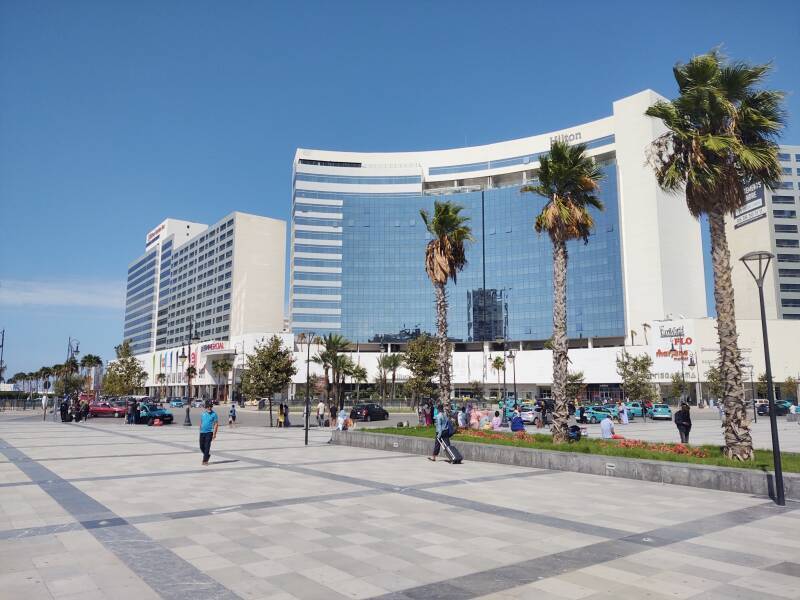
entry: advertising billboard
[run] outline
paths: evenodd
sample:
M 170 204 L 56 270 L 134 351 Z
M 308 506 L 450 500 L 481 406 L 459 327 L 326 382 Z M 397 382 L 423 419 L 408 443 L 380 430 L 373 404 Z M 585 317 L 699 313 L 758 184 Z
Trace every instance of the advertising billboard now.
M 738 228 L 767 216 L 765 201 L 764 186 L 761 184 L 753 184 L 745 188 L 745 202 L 734 214 L 734 227 Z

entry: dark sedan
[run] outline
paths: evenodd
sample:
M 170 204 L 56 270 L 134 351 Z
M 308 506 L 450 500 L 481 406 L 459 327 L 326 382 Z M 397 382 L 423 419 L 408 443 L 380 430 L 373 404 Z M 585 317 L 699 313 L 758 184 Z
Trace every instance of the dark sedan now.
M 775 401 L 776 416 L 783 416 L 789 413 L 789 409 L 790 403 L 783 401 Z M 763 403 L 758 405 L 757 406 L 757 415 L 769 415 L 769 403 Z
M 354 420 L 372 421 L 375 420 L 384 420 L 389 418 L 389 413 L 380 404 L 373 403 L 372 403 L 354 405 L 349 417 Z

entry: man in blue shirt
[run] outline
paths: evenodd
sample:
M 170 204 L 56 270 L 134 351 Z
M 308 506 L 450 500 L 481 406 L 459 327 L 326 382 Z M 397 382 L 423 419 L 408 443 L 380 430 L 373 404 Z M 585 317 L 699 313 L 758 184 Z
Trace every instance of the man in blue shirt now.
M 206 401 L 205 410 L 201 415 L 200 434 L 199 442 L 201 451 L 203 452 L 203 460 L 202 465 L 207 466 L 209 461 L 211 445 L 212 440 L 216 438 L 218 427 L 218 417 L 213 409 L 213 405 L 211 401 Z

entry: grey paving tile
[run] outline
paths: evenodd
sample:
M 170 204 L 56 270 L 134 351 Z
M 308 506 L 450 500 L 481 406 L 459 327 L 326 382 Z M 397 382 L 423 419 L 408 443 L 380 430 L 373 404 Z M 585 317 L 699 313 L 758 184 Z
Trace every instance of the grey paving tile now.
M 800 578 L 800 563 L 785 561 L 764 568 L 765 570 Z

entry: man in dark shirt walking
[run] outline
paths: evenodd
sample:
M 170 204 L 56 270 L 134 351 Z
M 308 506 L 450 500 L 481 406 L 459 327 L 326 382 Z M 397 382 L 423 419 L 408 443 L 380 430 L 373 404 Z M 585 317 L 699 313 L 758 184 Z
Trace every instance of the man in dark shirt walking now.
M 674 414 L 674 421 L 680 435 L 681 443 L 688 444 L 689 440 L 689 434 L 692 426 L 690 414 L 690 408 L 687 402 L 681 403 L 681 408 Z

